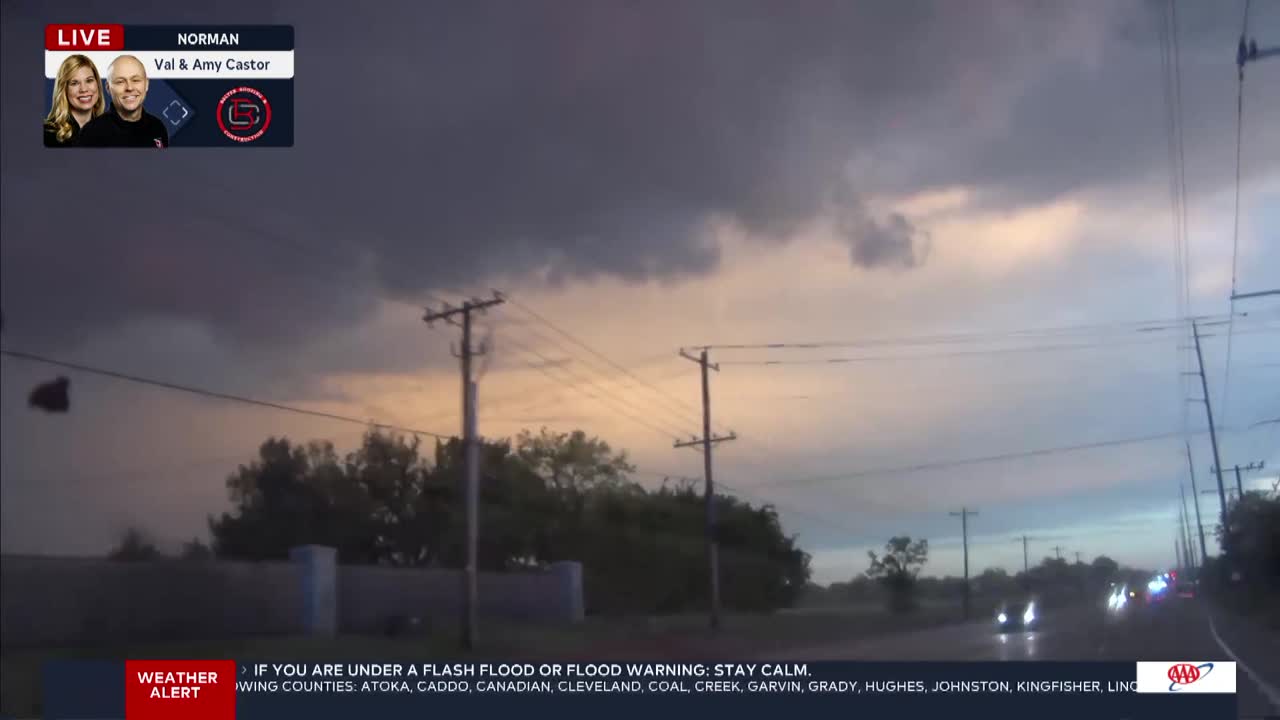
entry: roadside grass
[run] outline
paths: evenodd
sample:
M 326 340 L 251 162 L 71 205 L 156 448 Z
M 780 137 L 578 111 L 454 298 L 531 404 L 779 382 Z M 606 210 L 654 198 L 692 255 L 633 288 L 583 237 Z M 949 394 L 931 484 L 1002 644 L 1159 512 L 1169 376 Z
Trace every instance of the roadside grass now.
M 314 662 L 359 661 L 415 662 L 470 659 L 517 660 L 729 660 L 765 656 L 768 652 L 856 640 L 959 622 L 959 613 L 953 608 L 926 607 L 910 615 L 892 615 L 872 605 L 759 614 L 726 613 L 719 633 L 711 630 L 705 613 L 654 617 L 590 617 L 581 624 L 557 626 L 485 619 L 479 624 L 477 650 L 462 651 L 456 629 L 402 636 L 342 635 L 330 638 L 285 636 L 262 636 L 216 639 L 197 642 L 109 644 L 91 647 L 7 648 L 0 650 L 0 714 L 21 718 L 41 716 L 42 667 L 50 660 L 219 659 Z

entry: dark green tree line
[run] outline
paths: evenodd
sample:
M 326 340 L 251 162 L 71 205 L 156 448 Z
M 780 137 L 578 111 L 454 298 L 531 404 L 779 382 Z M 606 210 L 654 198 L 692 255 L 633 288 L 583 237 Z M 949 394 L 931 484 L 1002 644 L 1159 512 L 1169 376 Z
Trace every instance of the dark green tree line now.
M 625 454 L 582 432 L 556 433 L 544 430 L 507 440 L 483 440 L 481 450 L 479 561 L 482 571 L 516 571 L 566 560 L 582 561 L 589 612 L 678 612 L 705 606 L 708 594 L 703 498 L 696 488 L 666 484 L 653 490 L 630 480 L 634 469 Z M 341 458 L 330 443 L 296 444 L 280 437 L 264 441 L 255 460 L 240 467 L 226 479 L 232 510 L 209 520 L 215 554 L 226 559 L 281 560 L 298 544 L 320 544 L 336 547 L 340 562 L 418 567 L 460 567 L 463 559 L 462 444 L 454 438 L 425 449 L 417 439 L 369 431 L 359 448 Z M 768 610 L 792 604 L 809 578 L 809 558 L 784 531 L 774 509 L 718 496 L 723 602 L 730 609 Z

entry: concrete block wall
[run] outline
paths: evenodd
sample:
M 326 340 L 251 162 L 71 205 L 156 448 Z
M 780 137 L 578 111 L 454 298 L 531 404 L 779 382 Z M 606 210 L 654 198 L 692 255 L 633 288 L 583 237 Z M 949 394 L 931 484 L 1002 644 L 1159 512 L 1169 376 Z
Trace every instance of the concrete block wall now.
M 463 596 L 462 573 L 456 570 L 354 566 L 340 566 L 338 574 L 339 629 L 344 632 L 381 632 L 394 617 L 417 617 L 433 621 L 441 617 L 451 624 L 460 612 Z M 479 609 L 480 615 L 550 623 L 574 623 L 584 619 L 580 563 L 557 563 L 547 570 L 500 573 L 480 573 L 478 579 Z
M 118 562 L 95 558 L 5 556 L 0 559 L 0 641 L 4 647 L 97 645 L 119 642 L 147 642 L 181 638 L 213 638 L 237 635 L 292 634 L 302 630 L 302 590 L 295 565 L 288 563 L 236 563 L 165 560 L 146 562 Z
M 383 632 L 393 618 L 410 616 L 453 623 L 461 607 L 461 571 L 450 570 L 337 565 L 334 549 L 309 545 L 293 550 L 290 562 L 242 562 L 163 560 L 126 563 L 99 558 L 67 558 L 6 555 L 0 558 L 0 643 L 4 648 L 78 646 L 213 639 L 234 636 L 314 634 L 327 636 L 339 632 Z M 581 564 L 557 563 L 546 570 L 479 574 L 480 614 L 549 623 L 581 622 L 584 608 Z

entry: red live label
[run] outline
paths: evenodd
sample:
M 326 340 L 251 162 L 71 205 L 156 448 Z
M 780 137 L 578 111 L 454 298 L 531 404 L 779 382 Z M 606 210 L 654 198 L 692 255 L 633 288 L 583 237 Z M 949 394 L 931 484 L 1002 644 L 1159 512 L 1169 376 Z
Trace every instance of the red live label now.
M 102 50 L 124 50 L 124 26 L 119 24 L 99 24 L 95 25 L 79 24 L 51 24 L 46 26 L 45 50 L 87 51 Z
M 156 660 L 128 660 L 125 664 L 125 720 L 234 720 L 236 709 L 236 661 Z

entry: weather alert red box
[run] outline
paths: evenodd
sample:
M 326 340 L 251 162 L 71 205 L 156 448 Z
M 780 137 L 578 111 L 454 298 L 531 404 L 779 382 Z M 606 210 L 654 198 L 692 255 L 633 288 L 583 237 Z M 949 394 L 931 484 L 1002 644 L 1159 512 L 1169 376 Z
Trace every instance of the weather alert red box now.
M 236 711 L 235 679 L 236 662 L 228 660 L 130 660 L 126 662 L 125 720 L 234 720 Z

